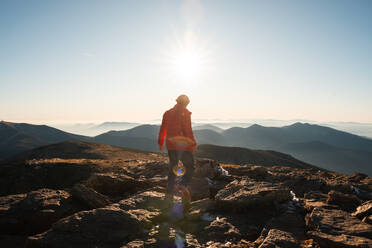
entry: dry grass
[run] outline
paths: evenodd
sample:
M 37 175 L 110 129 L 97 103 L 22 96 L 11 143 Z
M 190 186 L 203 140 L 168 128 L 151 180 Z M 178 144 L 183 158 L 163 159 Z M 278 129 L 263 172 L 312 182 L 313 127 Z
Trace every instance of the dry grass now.
M 243 167 L 241 165 L 233 164 L 221 164 L 220 163 L 221 167 L 226 168 L 238 168 Z
M 27 160 L 26 163 L 27 165 L 31 165 L 50 164 L 67 164 L 65 163 L 72 164 L 79 164 L 96 163 L 100 163 L 104 160 L 98 159 L 69 159 L 55 158 L 51 158 L 49 159 L 37 159 Z
M 37 165 L 41 166 L 43 165 L 60 164 L 64 164 L 87 165 L 93 165 L 98 166 L 102 168 L 119 167 L 137 167 L 147 163 L 159 161 L 159 159 L 152 160 L 146 159 L 140 159 L 142 160 L 136 159 L 123 159 L 119 158 L 113 159 L 72 159 L 54 158 L 50 158 L 48 159 L 37 159 L 27 160 L 26 163 L 28 165 Z

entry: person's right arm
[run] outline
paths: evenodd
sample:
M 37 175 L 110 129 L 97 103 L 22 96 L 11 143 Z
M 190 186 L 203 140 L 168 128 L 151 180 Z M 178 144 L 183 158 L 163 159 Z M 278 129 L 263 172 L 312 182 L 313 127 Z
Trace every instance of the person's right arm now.
M 167 113 L 164 113 L 162 120 L 162 122 L 159 133 L 158 138 L 158 142 L 159 150 L 163 150 L 164 145 L 164 141 L 166 134 L 167 130 L 166 125 L 167 127 Z

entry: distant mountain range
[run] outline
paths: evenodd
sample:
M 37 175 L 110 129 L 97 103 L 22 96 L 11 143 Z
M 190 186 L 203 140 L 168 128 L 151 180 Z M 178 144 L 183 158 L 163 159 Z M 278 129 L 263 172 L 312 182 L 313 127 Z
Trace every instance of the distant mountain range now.
M 199 145 L 204 144 L 265 150 L 272 150 L 289 154 L 305 162 L 327 169 L 344 173 L 363 172 L 372 175 L 372 140 L 370 139 L 337 130 L 332 128 L 304 123 L 296 123 L 292 125 L 281 127 L 265 127 L 256 124 L 246 128 L 235 127 L 218 132 L 214 131 L 211 125 L 204 126 L 209 129 L 199 129 L 194 128 L 194 133 Z M 141 149 L 152 151 L 157 151 L 157 142 L 156 142 L 159 126 L 155 125 L 144 125 L 125 131 L 109 132 L 95 137 L 95 142 L 116 145 L 126 147 L 133 144 L 132 148 Z M 134 138 L 138 138 L 138 142 L 135 141 Z
M 204 144 L 210 144 L 220 146 L 235 147 L 264 150 L 272 150 L 289 154 L 307 163 L 327 169 L 345 173 L 361 172 L 372 175 L 372 140 L 370 139 L 322 126 L 303 123 L 296 123 L 292 125 L 281 127 L 265 127 L 256 124 L 246 128 L 236 127 L 224 130 L 212 125 L 194 126 L 194 133 L 199 145 Z M 92 137 L 76 135 L 43 125 L 36 125 L 0 122 L 0 160 L 23 151 L 43 145 L 69 140 L 79 140 L 149 151 L 158 151 L 157 145 L 158 125 L 142 125 L 123 131 L 111 131 Z M 242 151 L 241 158 L 233 158 L 243 161 L 244 156 Z

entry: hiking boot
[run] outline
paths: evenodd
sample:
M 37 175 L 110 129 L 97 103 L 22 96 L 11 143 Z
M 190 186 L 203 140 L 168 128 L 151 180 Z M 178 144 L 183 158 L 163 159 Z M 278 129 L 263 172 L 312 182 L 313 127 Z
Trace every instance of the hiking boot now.
M 189 190 L 188 187 L 184 186 L 182 186 L 181 194 L 182 198 L 182 203 L 184 208 L 184 212 L 188 212 L 190 210 L 191 204 L 191 195 Z

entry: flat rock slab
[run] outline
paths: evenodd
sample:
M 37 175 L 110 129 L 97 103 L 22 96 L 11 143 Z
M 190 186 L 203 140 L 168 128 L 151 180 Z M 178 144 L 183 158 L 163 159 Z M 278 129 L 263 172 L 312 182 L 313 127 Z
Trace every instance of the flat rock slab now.
M 352 214 L 352 215 L 361 219 L 362 218 L 367 216 L 372 215 L 372 200 L 370 201 L 368 201 L 357 207 L 356 211 Z
M 372 240 L 367 238 L 348 235 L 343 234 L 339 235 L 334 235 L 322 233 L 320 232 L 311 231 L 307 233 L 309 237 L 317 241 L 318 244 L 322 247 L 346 248 L 367 248 L 372 247 Z
M 148 222 L 147 217 L 150 215 L 147 211 L 142 214 L 137 210 L 134 214 L 113 206 L 109 206 L 109 207 L 79 212 L 73 215 L 60 220 L 54 224 L 51 229 L 46 232 L 28 238 L 26 247 L 51 247 L 55 248 L 76 247 L 119 247 L 123 244 L 142 235 L 145 223 L 143 221 Z
M 336 235 L 340 235 L 344 234 L 347 235 L 364 237 L 368 238 L 372 237 L 372 225 L 367 224 L 363 222 L 357 218 L 352 216 L 348 213 L 344 211 L 340 210 L 320 208 L 314 208 L 311 214 L 306 217 L 306 223 L 309 229 L 327 234 Z
M 281 202 L 286 201 L 290 199 L 290 192 L 288 188 L 284 187 L 274 184 L 266 182 L 260 182 L 252 180 L 245 178 L 241 180 L 235 180 L 228 184 L 225 188 L 220 190 L 215 197 L 217 203 L 220 207 L 225 208 L 229 208 L 237 210 L 254 207 L 256 208 L 259 206 L 270 206 L 277 202 Z

